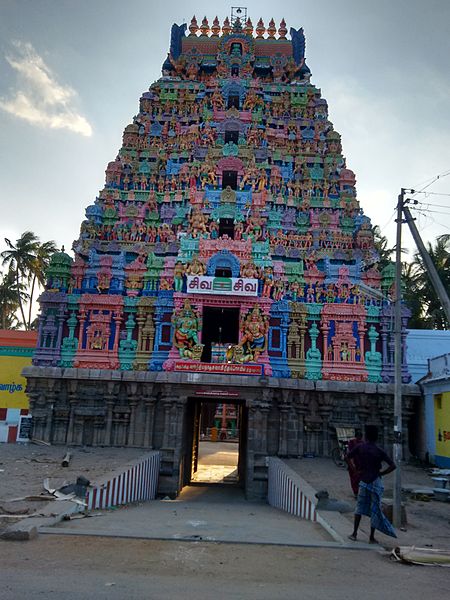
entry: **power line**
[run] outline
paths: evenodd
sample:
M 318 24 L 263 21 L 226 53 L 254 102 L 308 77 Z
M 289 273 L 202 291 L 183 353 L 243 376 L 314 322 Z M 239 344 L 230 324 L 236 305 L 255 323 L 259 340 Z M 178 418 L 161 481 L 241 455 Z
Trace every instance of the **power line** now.
M 450 196 L 450 193 L 435 192 L 427 191 L 415 191 L 414 194 L 422 193 L 426 195 L 425 196 L 433 195 L 440 196 Z
M 438 211 L 427 209 L 422 207 L 418 208 L 416 208 L 412 206 L 411 209 L 412 210 L 416 210 L 422 212 L 433 213 L 437 214 L 448 215 L 450 216 L 450 212 L 442 211 Z
M 421 190 L 415 191 L 414 190 L 414 194 L 421 193 L 426 189 L 432 185 L 434 183 L 440 179 L 442 179 L 450 175 L 450 170 L 437 175 L 433 178 L 432 178 L 430 182 L 424 186 Z
M 423 202 L 418 201 L 418 204 L 426 206 L 428 206 L 440 208 L 446 208 L 450 209 L 450 205 L 442 205 L 433 203 Z
M 379 229 L 380 234 L 382 233 L 391 222 L 394 216 L 396 211 L 394 209 L 394 211 L 385 225 Z
M 435 225 L 441 227 L 446 231 L 450 231 L 450 227 L 447 226 L 435 220 L 435 218 L 424 212 L 423 213 L 421 209 L 416 209 L 416 213 L 420 214 L 419 215 L 424 217 L 430 221 L 425 225 L 421 226 L 421 231 L 425 230 L 427 228 L 432 225 Z

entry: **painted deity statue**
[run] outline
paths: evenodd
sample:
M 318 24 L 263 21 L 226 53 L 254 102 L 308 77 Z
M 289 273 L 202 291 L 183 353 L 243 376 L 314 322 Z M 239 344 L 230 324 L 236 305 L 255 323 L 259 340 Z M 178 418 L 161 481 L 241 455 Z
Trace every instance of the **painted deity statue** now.
M 175 263 L 173 275 L 174 273 L 174 288 L 176 292 L 180 292 L 182 291 L 183 283 L 183 278 L 186 270 L 185 267 L 181 261 L 178 261 Z
M 200 209 L 195 209 L 189 218 L 190 230 L 192 237 L 196 237 L 207 232 L 206 222 L 206 218 Z
M 174 330 L 174 345 L 178 350 L 180 358 L 187 359 L 199 360 L 201 355 L 199 351 L 199 347 L 203 348 L 198 339 L 198 334 L 200 327 L 200 323 L 199 318 L 196 312 L 192 307 L 189 300 L 186 299 L 182 308 L 175 312 L 172 319 Z
M 187 275 L 198 275 L 200 276 L 204 275 L 206 271 L 205 266 L 202 261 L 201 261 L 196 257 L 194 257 L 191 262 L 187 265 L 186 271 L 185 271 Z
M 243 321 L 241 328 L 242 336 L 239 345 L 244 351 L 244 357 L 243 362 L 256 362 L 259 356 L 266 348 L 268 325 L 268 319 L 259 307 L 255 306 L 247 315 Z
M 246 278 L 258 278 L 259 274 L 257 266 L 251 261 L 247 261 L 246 263 L 241 266 L 241 277 Z

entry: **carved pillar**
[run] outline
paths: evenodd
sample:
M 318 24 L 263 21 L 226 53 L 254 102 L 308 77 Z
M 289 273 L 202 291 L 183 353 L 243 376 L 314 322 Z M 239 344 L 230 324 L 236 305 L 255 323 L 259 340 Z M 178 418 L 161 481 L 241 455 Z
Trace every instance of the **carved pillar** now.
M 358 331 L 360 339 L 360 364 L 363 365 L 365 364 L 365 332 L 366 330 L 363 319 L 358 320 Z
M 172 402 L 172 398 L 168 397 L 164 397 L 162 401 L 164 413 L 164 424 L 163 439 L 162 448 L 168 448 L 170 444 L 170 430 L 171 424 L 170 422 Z
M 130 410 L 129 423 L 127 439 L 127 446 L 133 446 L 135 442 L 135 428 L 137 399 L 137 382 L 127 382 L 128 400 Z
M 386 367 L 388 362 L 388 339 L 387 328 L 385 320 L 385 318 L 382 318 L 381 327 L 382 354 L 382 359 L 383 371 Z
M 281 398 L 279 401 L 279 410 L 280 414 L 279 427 L 279 438 L 278 455 L 284 457 L 288 456 L 288 418 L 291 406 L 290 399 L 290 392 L 287 390 L 281 390 Z
M 322 441 L 322 456 L 330 456 L 331 450 L 330 445 L 330 441 L 329 422 L 331 414 L 333 410 L 333 406 L 334 402 L 332 396 L 326 392 L 319 395 L 319 413 L 321 417 L 322 421 Z
M 153 439 L 154 419 L 154 415 L 156 400 L 153 398 L 144 398 L 145 412 L 145 420 L 144 439 L 143 443 L 144 447 L 151 448 L 153 447 Z
M 328 322 L 325 322 L 325 320 L 322 321 L 323 342 L 323 357 L 324 361 L 328 360 L 328 330 L 329 332 Z
M 43 345 L 42 341 L 42 337 L 44 322 L 44 313 L 39 316 L 38 328 L 37 343 L 37 348 L 41 348 Z
M 55 392 L 55 380 L 49 379 L 47 383 L 48 389 L 46 395 L 46 413 L 47 411 L 45 429 L 43 437 L 43 441 L 51 443 L 52 439 L 53 415 L 54 410 Z
M 78 351 L 81 351 L 83 347 L 84 329 L 84 327 L 86 319 L 86 312 L 84 309 L 80 311 L 79 320 L 79 336 L 78 347 Z
M 111 446 L 111 439 L 113 420 L 113 410 L 115 402 L 115 396 L 118 387 L 116 383 L 111 381 L 107 383 L 106 411 L 106 424 L 104 436 L 104 446 Z
M 120 325 L 122 321 L 122 317 L 119 311 L 115 311 L 113 316 L 115 323 L 115 332 L 113 348 L 115 354 L 118 350 L 119 339 L 120 331 Z
M 300 327 L 299 325 L 300 333 L 300 350 L 299 357 L 303 364 L 304 363 L 305 357 L 305 338 L 307 326 L 305 315 L 302 315 L 301 318 Z
M 57 318 L 58 328 L 57 337 L 56 348 L 59 350 L 61 346 L 64 319 L 65 317 L 64 312 L 64 307 L 60 305 L 60 309 L 59 314 Z
M 295 399 L 295 409 L 297 416 L 297 444 L 296 453 L 297 457 L 302 457 L 305 451 L 305 416 L 308 410 L 308 398 L 305 392 L 299 392 Z
M 139 310 L 136 319 L 138 330 L 137 348 L 138 352 L 142 352 L 142 329 L 145 322 L 145 318 L 141 310 Z
M 360 394 L 356 402 L 356 412 L 364 434 L 364 426 L 367 422 L 369 417 L 370 411 L 370 402 L 367 394 Z
M 75 413 L 75 409 L 77 401 L 77 395 L 76 395 L 78 383 L 76 380 L 69 380 L 67 383 L 68 396 L 69 402 L 69 419 L 67 435 L 67 444 L 74 444 L 74 431 Z

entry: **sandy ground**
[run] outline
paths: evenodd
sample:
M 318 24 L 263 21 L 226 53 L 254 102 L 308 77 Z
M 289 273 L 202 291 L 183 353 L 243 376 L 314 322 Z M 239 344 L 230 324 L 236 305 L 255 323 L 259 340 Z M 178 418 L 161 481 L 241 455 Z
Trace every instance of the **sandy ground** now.
M 26 500 L 11 502 L 12 499 L 39 495 L 44 493 L 43 482 L 45 478 L 49 478 L 51 485 L 55 488 L 61 487 L 65 482 L 74 483 L 77 477 L 82 475 L 92 482 L 109 472 L 145 454 L 142 449 L 119 448 L 67 448 L 60 446 L 43 446 L 30 444 L 0 444 L 0 515 L 9 515 L 0 517 L 0 531 L 16 520 L 11 516 L 17 514 L 24 515 L 39 514 L 39 510 L 49 501 Z M 68 468 L 61 467 L 61 461 L 67 451 L 73 454 Z
M 407 566 L 390 560 L 388 553 L 354 549 L 282 546 L 170 540 L 151 540 L 59 535 L 54 528 L 51 535 L 41 535 L 36 539 L 26 543 L 0 541 L 1 568 L 0 573 L 0 600 L 15 600 L 19 598 L 64 598 L 71 600 L 106 599 L 110 600 L 137 599 L 159 600 L 181 597 L 187 600 L 233 599 L 334 600 L 348 599 L 385 600 L 418 600 L 444 597 L 448 594 L 449 568 Z M 70 468 L 60 467 L 66 448 L 30 446 L 0 445 L 0 505 L 35 510 L 37 502 L 4 502 L 12 498 L 42 492 L 42 480 L 48 476 L 52 483 L 75 480 L 79 474 L 93 480 L 142 455 L 142 449 L 71 449 L 73 456 Z M 399 543 L 448 548 L 450 540 L 450 504 L 407 500 L 408 530 L 399 534 Z M 317 489 L 327 488 L 331 496 L 354 503 L 346 471 L 336 467 L 331 460 L 315 458 L 288 462 Z M 425 470 L 407 466 L 403 470 L 403 481 L 431 487 L 431 479 Z M 221 453 L 219 462 L 227 464 L 229 458 Z M 386 479 L 387 488 L 393 481 L 392 476 Z M 213 457 L 204 456 L 206 462 L 213 462 Z M 352 514 L 347 518 L 351 528 Z
M 54 487 L 58 487 L 66 481 L 74 483 L 78 475 L 83 475 L 92 482 L 109 472 L 143 455 L 143 449 L 117 448 L 74 448 L 40 446 L 33 444 L 0 444 L 0 514 L 9 515 L 0 519 L 0 530 L 15 521 L 10 515 L 19 514 L 28 515 L 39 512 L 46 502 L 30 501 L 10 502 L 15 498 L 41 494 L 43 490 L 43 481 L 47 476 Z M 382 543 L 388 545 L 406 545 L 450 549 L 450 504 L 436 501 L 425 502 L 407 497 L 405 501 L 408 523 L 405 531 L 398 531 L 398 541 L 380 535 Z M 312 458 L 299 460 L 291 460 L 287 462 L 317 490 L 327 489 L 331 497 L 346 501 L 353 507 L 354 501 L 346 470 L 336 467 L 331 459 Z M 214 448 L 216 455 L 212 455 L 211 444 L 205 445 L 201 462 L 206 466 L 210 464 L 233 464 L 236 458 L 231 455 L 235 446 L 217 443 Z M 425 469 L 411 466 L 402 466 L 402 483 L 420 486 L 432 487 L 433 483 L 429 474 Z M 392 496 L 393 474 L 385 477 L 386 497 Z M 67 450 L 73 454 L 69 467 L 61 467 L 61 461 Z M 362 519 L 361 540 L 365 540 L 367 535 L 366 519 Z M 353 514 L 347 514 L 350 531 Z
M 444 598 L 448 595 L 449 569 L 432 567 L 411 567 L 391 561 L 387 556 L 374 552 L 336 549 L 280 547 L 258 545 L 146 540 L 133 540 L 43 535 L 29 543 L 0 542 L 2 554 L 0 600 L 47 598 L 74 600 L 106 599 L 111 600 L 164 600 L 180 598 L 184 600 L 328 600 L 416 600 Z
M 450 550 L 450 503 L 433 500 L 427 502 L 420 500 L 414 500 L 410 495 L 405 495 L 404 499 L 407 519 L 406 531 L 398 531 L 398 540 L 379 534 L 380 541 L 388 546 L 401 545 L 414 545 L 420 547 L 430 547 Z M 312 485 L 317 490 L 326 489 L 331 497 L 348 502 L 354 508 L 355 502 L 346 469 L 336 467 L 331 459 L 322 458 L 301 459 L 287 461 L 290 466 Z M 410 484 L 430 488 L 435 486 L 427 469 L 408 465 L 402 465 L 401 477 L 402 485 Z M 391 474 L 384 478 L 385 492 L 385 498 L 392 498 L 392 488 L 395 477 Z M 366 541 L 368 529 L 367 520 L 363 517 L 360 537 Z M 349 533 L 353 520 L 353 513 L 345 514 L 349 521 Z

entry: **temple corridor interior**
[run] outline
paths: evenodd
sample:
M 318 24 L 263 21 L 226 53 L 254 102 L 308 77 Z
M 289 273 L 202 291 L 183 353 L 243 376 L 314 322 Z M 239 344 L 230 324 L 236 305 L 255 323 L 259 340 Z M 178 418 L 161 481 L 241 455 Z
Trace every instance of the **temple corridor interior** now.
M 203 314 L 202 342 L 204 346 L 202 358 L 202 362 L 217 362 L 219 353 L 223 359 L 227 344 L 237 344 L 239 336 L 239 308 L 204 307 Z
M 192 483 L 203 483 L 214 484 L 223 483 L 234 484 L 238 483 L 238 472 L 239 442 L 213 442 L 205 440 L 200 440 L 199 445 L 197 469 L 191 480 Z
M 216 403 L 208 400 L 204 402 L 198 401 L 194 409 L 198 418 L 194 418 L 194 426 L 192 450 L 191 482 L 212 484 L 223 483 L 231 483 L 235 484 L 239 482 L 240 442 L 240 407 L 235 404 Z

